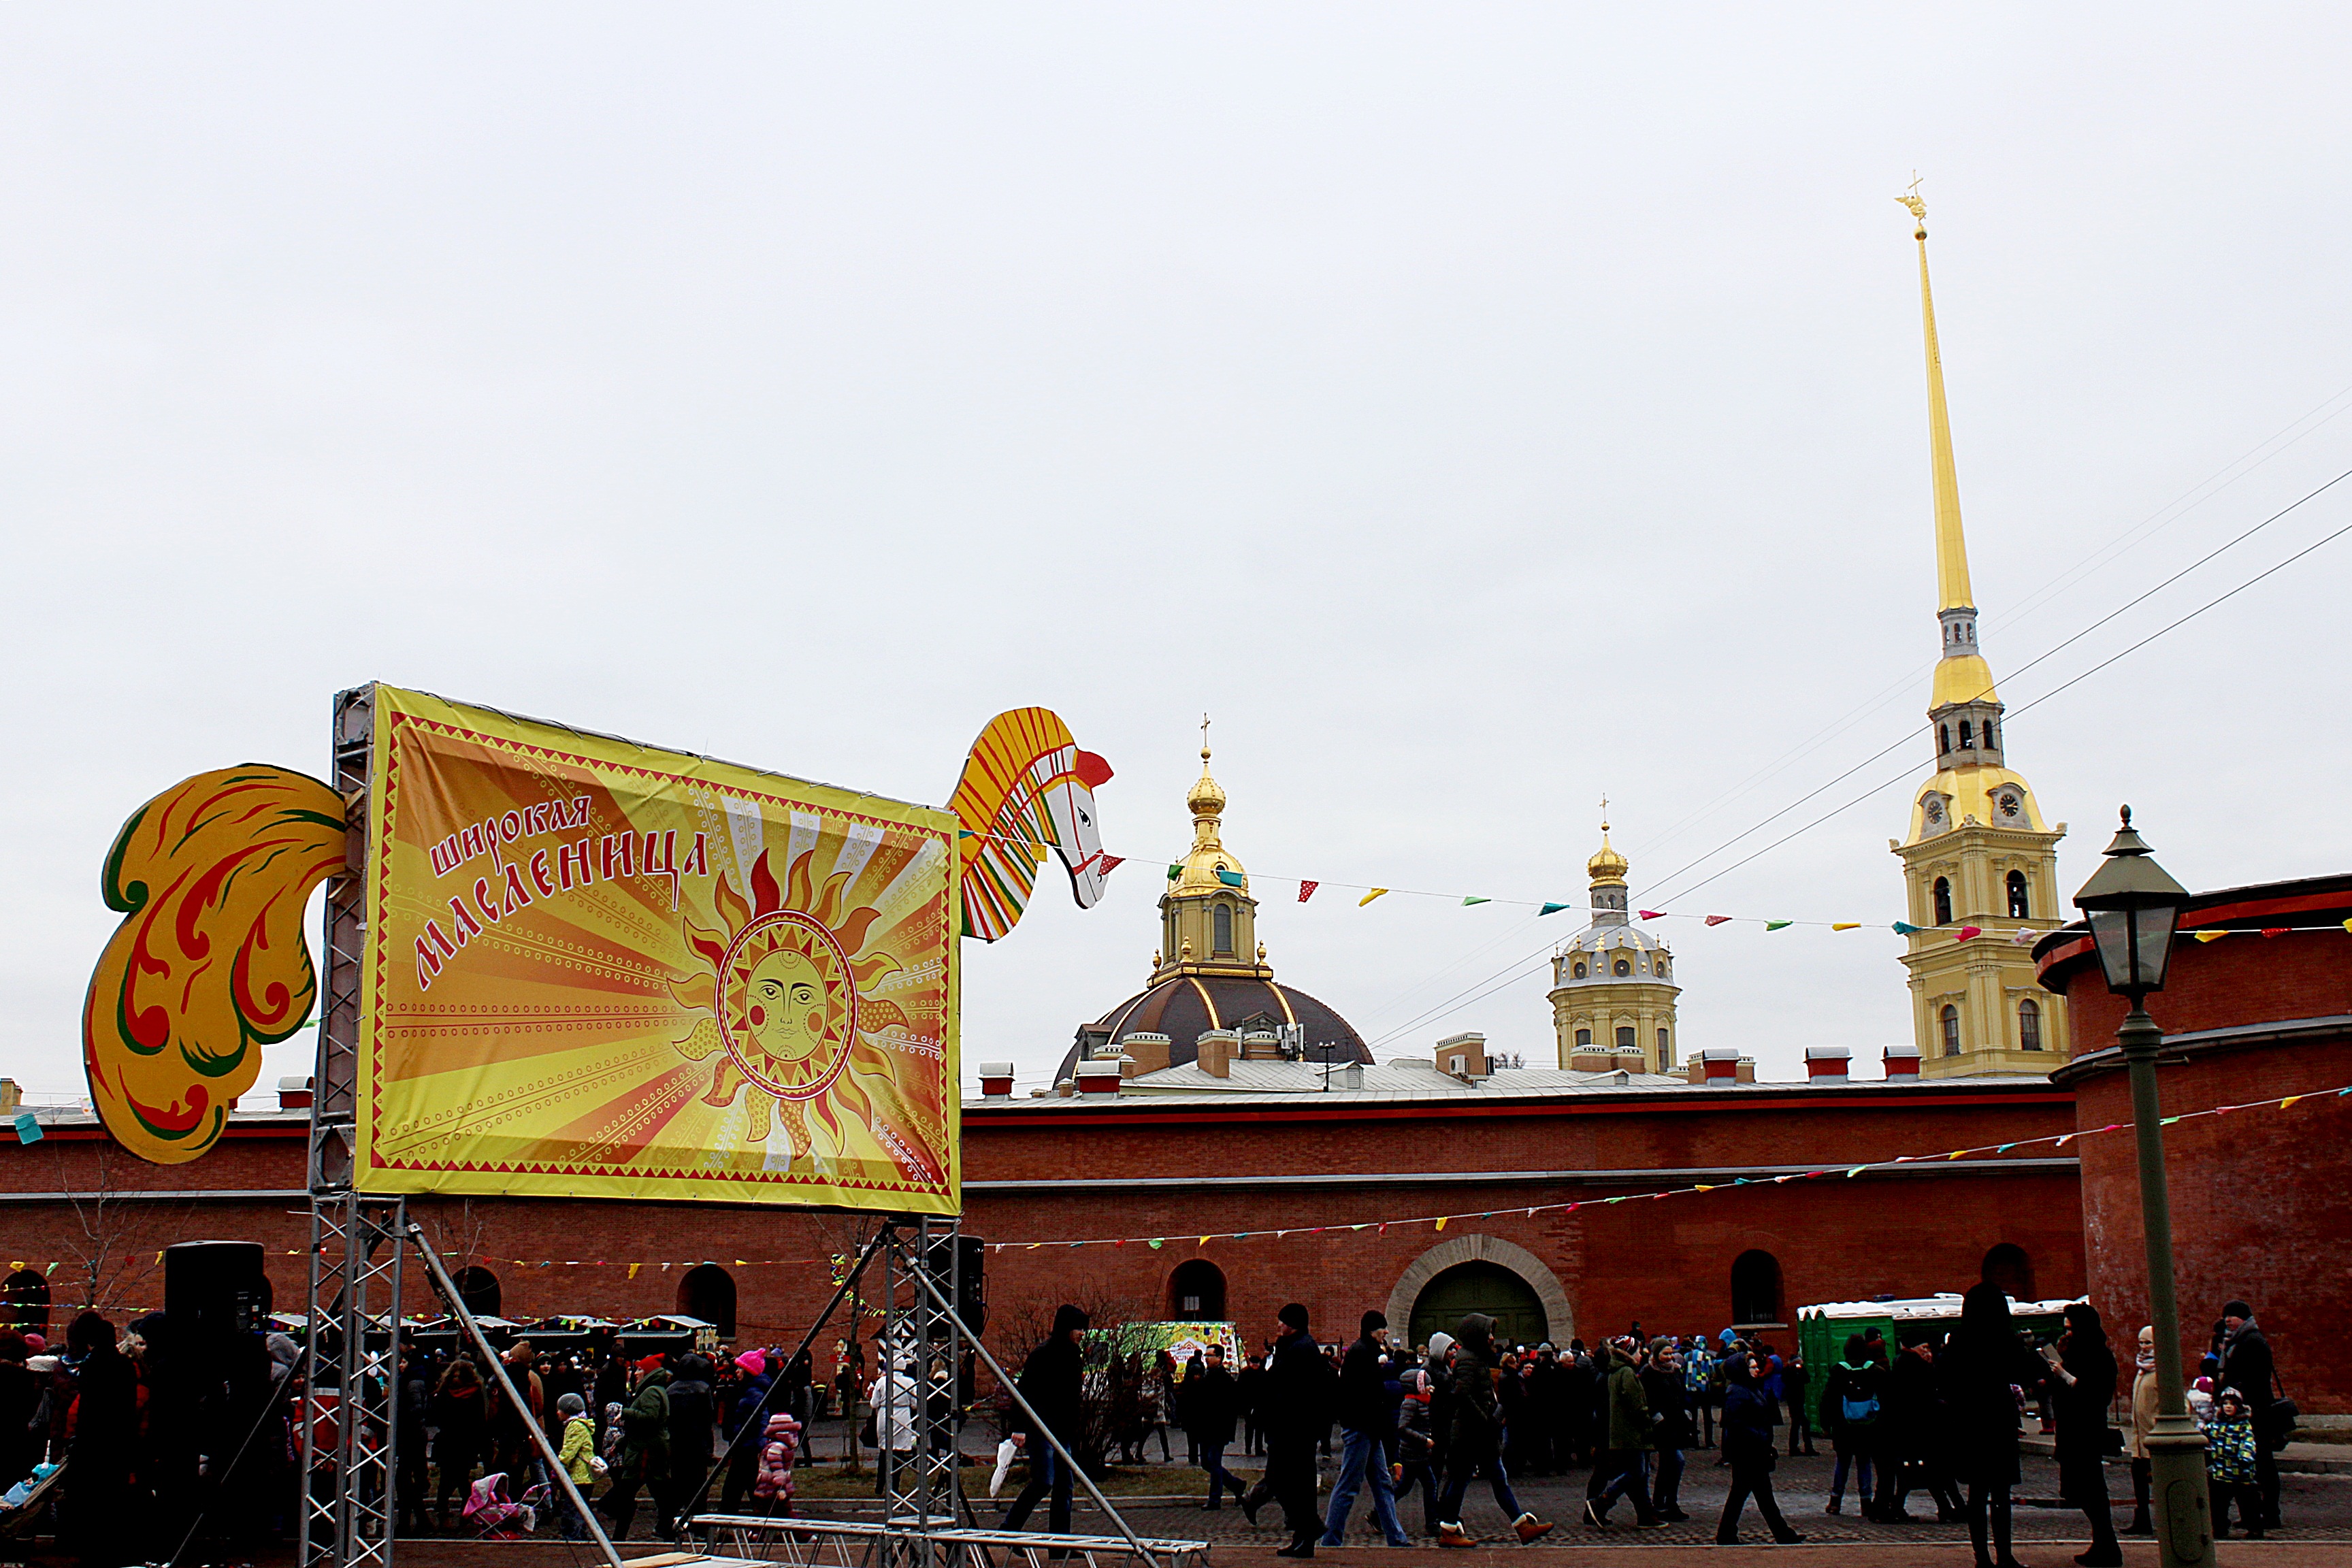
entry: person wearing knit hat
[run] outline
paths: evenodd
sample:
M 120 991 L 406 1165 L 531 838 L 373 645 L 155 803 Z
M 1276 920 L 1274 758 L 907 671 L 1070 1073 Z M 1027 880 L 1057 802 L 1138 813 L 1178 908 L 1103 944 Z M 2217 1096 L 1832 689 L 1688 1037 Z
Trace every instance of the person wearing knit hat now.
M 1382 1311 L 1369 1310 L 1360 1319 L 1360 1335 L 1346 1351 L 1340 1370 L 1337 1415 L 1344 1441 L 1320 1544 L 1343 1545 L 1346 1528 L 1359 1489 L 1368 1484 L 1372 1495 L 1373 1514 L 1387 1545 L 1399 1548 L 1413 1544 L 1398 1520 L 1388 1454 L 1395 1441 L 1395 1405 L 1386 1393 L 1388 1321 Z
M 622 1433 L 611 1470 L 611 1485 L 600 1506 L 613 1521 L 614 1541 L 625 1540 L 635 1517 L 638 1491 L 643 1488 L 651 1489 L 656 1514 L 656 1537 L 667 1536 L 669 1521 L 667 1494 L 671 1471 L 670 1414 L 667 1388 L 672 1377 L 659 1354 L 641 1358 L 635 1364 L 633 1398 L 621 1414 Z
M 593 1487 L 597 1461 L 593 1423 L 587 1418 L 585 1399 L 578 1393 L 567 1393 L 558 1396 L 557 1406 L 562 1424 L 559 1445 L 558 1463 L 584 1498 Z M 558 1529 L 563 1540 L 583 1541 L 589 1538 L 587 1523 L 572 1506 L 569 1496 L 559 1487 L 553 1496 Z
M 1008 1420 L 1008 1436 L 1025 1455 L 1029 1464 L 1028 1479 L 1008 1510 L 1003 1526 L 1008 1530 L 1023 1529 L 1038 1501 L 1048 1500 L 1049 1529 L 1066 1535 L 1070 1530 L 1074 1475 L 1053 1442 L 1075 1452 L 1083 1417 L 1084 1354 L 1080 1342 L 1090 1322 L 1086 1311 L 1066 1302 L 1057 1308 L 1048 1337 L 1030 1352 L 1015 1386 L 1027 1409 L 1016 1405 Z
M 2280 1484 L 2274 1458 L 2275 1447 L 2284 1446 L 2292 1426 L 2284 1429 L 2274 1412 L 2276 1373 L 2273 1352 L 2250 1304 L 2242 1300 L 2231 1300 L 2223 1309 L 2221 1338 L 2217 1349 L 2221 1366 L 2213 1380 L 2216 1391 L 2234 1387 L 2243 1395 L 2257 1429 L 2257 1483 L 2264 1525 L 2279 1529 Z
M 1276 1314 L 1281 1331 L 1268 1362 L 1265 1397 L 1266 1410 L 1267 1465 L 1259 1481 L 1243 1500 L 1244 1513 L 1255 1525 L 1257 1510 L 1269 1497 L 1280 1503 L 1292 1539 L 1276 1554 L 1294 1558 L 1311 1558 L 1324 1522 L 1316 1511 L 1317 1474 L 1316 1444 L 1330 1424 L 1335 1380 L 1330 1364 L 1308 1331 L 1309 1317 L 1305 1305 L 1293 1301 L 1283 1306 Z

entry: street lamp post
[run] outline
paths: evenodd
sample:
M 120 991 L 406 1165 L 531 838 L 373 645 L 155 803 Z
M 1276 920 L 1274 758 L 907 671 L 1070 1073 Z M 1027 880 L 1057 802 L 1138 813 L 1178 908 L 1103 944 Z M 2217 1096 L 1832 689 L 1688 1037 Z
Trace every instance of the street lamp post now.
M 2156 1064 L 2163 1033 L 2143 1008 L 2144 995 L 2163 987 L 2179 911 L 2189 893 L 2153 860 L 2149 847 L 2134 831 L 2127 805 L 2103 866 L 2074 897 L 2085 913 L 2109 989 L 2128 998 L 2131 1009 L 2116 1033 L 2131 1087 L 2158 1393 L 2158 1412 L 2147 1442 L 2159 1560 L 2166 1568 L 2210 1568 L 2215 1561 L 2203 1435 L 2187 1410 Z

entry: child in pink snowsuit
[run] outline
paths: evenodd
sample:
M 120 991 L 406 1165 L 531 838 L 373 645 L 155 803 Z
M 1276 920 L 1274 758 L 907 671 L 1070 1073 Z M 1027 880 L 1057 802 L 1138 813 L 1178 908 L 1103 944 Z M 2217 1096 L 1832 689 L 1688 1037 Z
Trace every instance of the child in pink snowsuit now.
M 779 1413 L 768 1416 L 752 1492 L 754 1497 L 765 1502 L 770 1514 L 793 1517 L 793 1469 L 801 1427 L 794 1416 Z

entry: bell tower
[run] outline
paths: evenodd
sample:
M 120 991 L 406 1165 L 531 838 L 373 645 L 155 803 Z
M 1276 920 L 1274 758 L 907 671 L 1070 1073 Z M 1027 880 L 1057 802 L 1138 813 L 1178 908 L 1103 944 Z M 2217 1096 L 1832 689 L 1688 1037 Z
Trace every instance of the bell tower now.
M 1185 801 L 1193 816 L 1195 840 L 1184 860 L 1169 868 L 1169 887 L 1160 901 L 1162 946 L 1155 957 L 1152 984 L 1178 974 L 1216 974 L 1270 979 L 1273 971 L 1255 931 L 1255 905 L 1243 863 L 1221 843 L 1222 815 L 1228 801 L 1224 790 L 1209 772 L 1208 721 L 1203 718 L 1202 772 L 1189 791 Z
M 1927 363 L 1940 648 L 1927 713 L 1936 753 L 1935 773 L 1916 792 L 1908 835 L 1888 844 L 1903 863 L 1908 898 L 1906 967 L 1923 1077 L 2046 1072 L 2065 1059 L 2068 1048 L 2064 1000 L 2040 989 L 2031 957 L 2030 941 L 2063 922 L 2055 850 L 2066 825 L 2047 826 L 2026 782 L 2005 764 L 2004 710 L 1979 647 L 1927 256 L 1926 206 L 1915 183 L 1902 201 L 1916 218 Z

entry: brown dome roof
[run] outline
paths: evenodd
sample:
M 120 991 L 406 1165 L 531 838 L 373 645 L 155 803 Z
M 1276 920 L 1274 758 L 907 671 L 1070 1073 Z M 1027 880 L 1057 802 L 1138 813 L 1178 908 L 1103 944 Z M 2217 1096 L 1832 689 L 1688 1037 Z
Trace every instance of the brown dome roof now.
M 1198 1035 L 1213 1028 L 1240 1029 L 1295 1023 L 1305 1026 L 1307 1061 L 1371 1064 L 1373 1057 L 1354 1028 L 1330 1007 L 1304 992 L 1271 980 L 1243 976 L 1179 974 L 1159 983 L 1108 1011 L 1092 1027 L 1108 1030 L 1113 1043 L 1135 1032 L 1155 1032 L 1170 1037 L 1171 1067 L 1196 1059 Z M 1074 1073 L 1079 1047 L 1075 1042 L 1055 1072 L 1055 1082 Z

